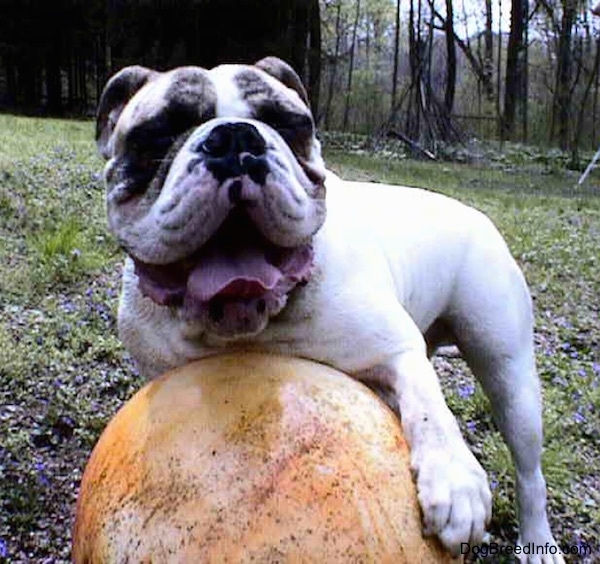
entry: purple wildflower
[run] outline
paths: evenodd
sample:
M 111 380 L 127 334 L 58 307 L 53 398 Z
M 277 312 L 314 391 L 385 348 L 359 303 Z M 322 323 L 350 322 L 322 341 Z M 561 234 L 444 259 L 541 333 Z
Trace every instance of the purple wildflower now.
M 38 474 L 38 478 L 39 482 L 42 486 L 47 487 L 50 485 L 50 481 L 45 471 L 45 466 L 43 462 L 37 461 L 34 465 L 35 470 Z
M 552 381 L 553 384 L 562 387 L 566 387 L 568 384 L 568 382 L 563 378 L 559 376 L 555 376 Z
M 8 556 L 8 549 L 6 541 L 2 539 L 0 539 L 0 558 L 7 558 Z
M 560 317 L 556 318 L 555 323 L 558 327 L 560 327 L 568 329 L 573 329 L 573 325 L 566 319 L 563 317 Z
M 74 302 L 66 298 L 64 298 L 61 303 L 61 307 L 64 313 L 72 313 L 76 312 L 77 308 L 77 307 Z
M 464 398 L 462 399 L 467 398 L 473 395 L 475 391 L 475 386 L 472 384 L 466 384 L 462 385 L 459 385 L 458 392 L 459 397 Z

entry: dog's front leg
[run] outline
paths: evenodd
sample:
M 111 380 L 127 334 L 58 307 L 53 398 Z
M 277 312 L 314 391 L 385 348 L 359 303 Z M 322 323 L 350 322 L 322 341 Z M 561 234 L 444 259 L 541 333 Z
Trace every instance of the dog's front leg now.
M 457 422 L 445 402 L 437 376 L 427 356 L 424 343 L 419 343 L 386 361 L 386 372 L 390 380 L 387 384 L 394 390 L 401 414 L 403 430 L 411 448 L 411 465 L 416 481 L 419 500 L 422 508 L 425 534 L 436 534 L 445 546 L 455 554 L 459 553 L 463 542 L 474 544 L 481 543 L 485 530 L 485 526 L 491 516 L 491 495 L 485 472 L 467 446 L 461 435 Z

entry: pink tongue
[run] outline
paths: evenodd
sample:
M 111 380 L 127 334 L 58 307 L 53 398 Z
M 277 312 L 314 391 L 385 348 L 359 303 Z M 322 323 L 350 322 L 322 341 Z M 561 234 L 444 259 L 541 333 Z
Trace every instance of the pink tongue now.
M 268 263 L 264 256 L 264 250 L 246 248 L 230 257 L 214 250 L 203 256 L 190 275 L 187 286 L 188 295 L 200 302 L 207 302 L 217 295 L 244 298 L 250 298 L 262 295 L 268 290 L 272 290 L 284 275 L 278 268 Z

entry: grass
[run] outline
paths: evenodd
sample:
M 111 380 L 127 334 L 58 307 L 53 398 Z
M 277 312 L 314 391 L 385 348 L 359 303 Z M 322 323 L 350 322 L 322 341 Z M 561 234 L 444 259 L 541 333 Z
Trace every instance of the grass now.
M 69 562 L 70 527 L 79 480 L 90 450 L 110 416 L 142 383 L 116 337 L 115 318 L 122 256 L 106 230 L 103 191 L 98 174 L 102 166 L 92 142 L 92 123 L 29 119 L 0 116 L 0 299 L 0 562 Z M 593 175 L 585 192 L 573 191 L 576 176 L 559 167 L 548 169 L 527 161 L 516 164 L 498 159 L 473 166 L 450 163 L 424 163 L 381 153 L 379 157 L 350 150 L 332 150 L 326 154 L 329 164 L 343 176 L 421 186 L 442 191 L 482 209 L 497 223 L 529 280 L 536 307 L 536 338 L 538 367 L 544 390 L 546 446 L 543 463 L 550 493 L 549 507 L 553 529 L 562 545 L 592 544 L 597 551 L 600 534 L 600 344 L 600 280 L 598 276 L 600 239 L 600 198 L 596 198 L 598 179 Z M 459 358 L 441 357 L 435 360 L 449 404 L 459 419 L 464 435 L 489 473 L 494 495 L 493 541 L 515 543 L 514 480 L 507 451 L 491 421 L 486 399 Z M 595 552 L 587 561 L 597 561 L 600 552 Z

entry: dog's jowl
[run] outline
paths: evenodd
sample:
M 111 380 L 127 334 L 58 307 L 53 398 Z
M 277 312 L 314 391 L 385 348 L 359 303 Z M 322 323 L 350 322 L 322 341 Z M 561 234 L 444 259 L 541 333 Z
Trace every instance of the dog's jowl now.
M 521 544 L 554 545 L 546 514 L 546 488 L 540 465 L 542 438 L 540 391 L 534 363 L 532 306 L 525 280 L 497 230 L 483 214 L 454 200 L 420 189 L 343 181 L 325 168 L 304 88 L 294 71 L 280 59 L 266 58 L 253 65 L 224 65 L 208 70 L 190 66 L 163 73 L 139 67 L 127 67 L 108 81 L 98 110 L 97 139 L 105 164 L 109 226 L 127 254 L 119 312 L 119 334 L 145 376 L 152 377 L 166 370 L 222 350 L 253 349 L 318 360 L 392 391 L 408 439 L 426 533 L 435 534 L 456 554 L 461 543 L 480 544 L 491 512 L 491 497 L 485 473 L 461 437 L 457 423 L 447 407 L 428 355 L 441 343 L 455 342 L 490 399 L 496 422 L 510 448 L 516 466 Z M 559 555 L 530 556 L 528 562 L 561 562 Z

